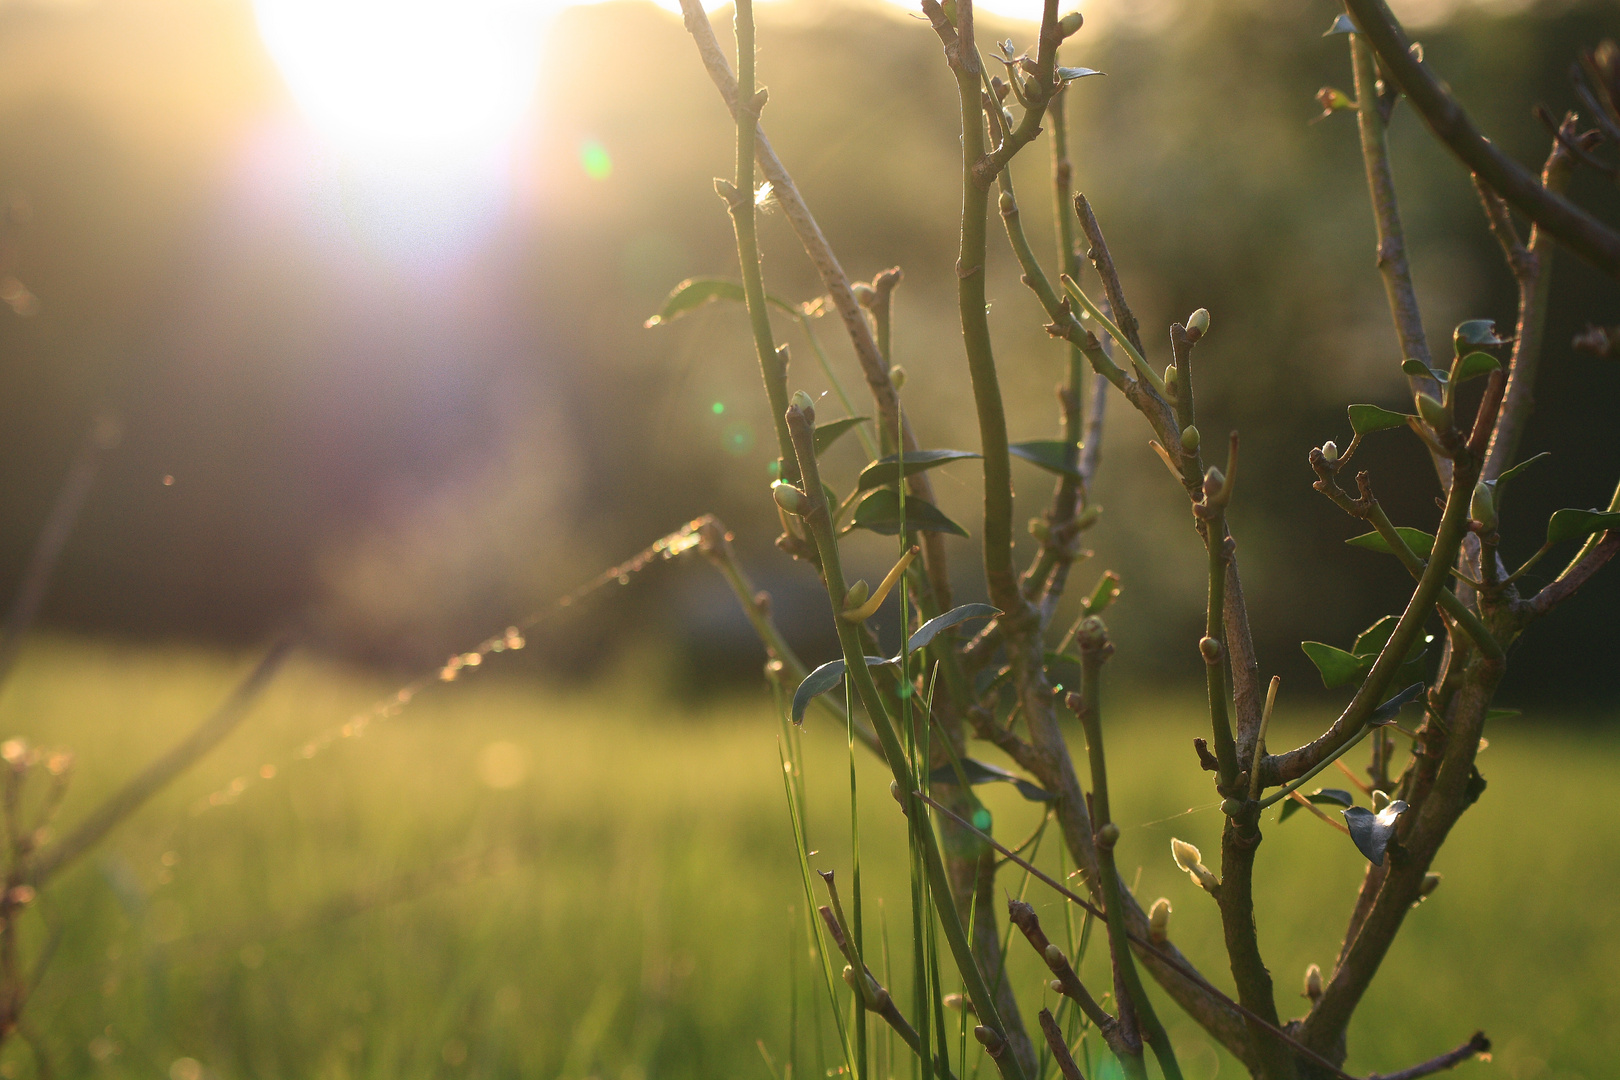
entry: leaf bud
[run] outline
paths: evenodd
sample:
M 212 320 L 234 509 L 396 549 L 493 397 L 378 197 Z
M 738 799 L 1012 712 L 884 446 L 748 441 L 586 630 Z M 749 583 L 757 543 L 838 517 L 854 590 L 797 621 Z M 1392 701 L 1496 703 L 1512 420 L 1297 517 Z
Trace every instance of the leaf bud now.
M 1209 332 L 1210 324 L 1210 314 L 1206 308 L 1198 308 L 1188 318 L 1186 325 L 1187 338 L 1191 341 L 1197 341 Z
M 843 969 L 842 974 L 843 980 L 853 989 L 856 985 L 856 980 L 854 970 L 852 965 L 846 964 Z
M 1323 457 L 1330 463 L 1337 461 L 1339 456 L 1339 449 L 1333 440 L 1328 440 L 1322 445 L 1321 450 Z
M 803 516 L 808 506 L 808 497 L 798 488 L 782 481 L 777 481 L 772 486 L 771 491 L 774 500 L 783 511 L 790 514 Z
M 1059 979 L 1053 979 L 1048 981 L 1048 987 L 1053 993 L 1064 994 L 1064 985 Z
M 1048 943 L 1044 953 L 1045 960 L 1049 967 L 1057 972 L 1068 961 L 1061 948 L 1055 943 Z
M 1203 636 L 1199 642 L 1199 650 L 1206 663 L 1215 663 L 1220 660 L 1222 651 L 1220 643 L 1211 636 Z
M 1229 817 L 1235 817 L 1242 812 L 1245 804 L 1244 800 L 1235 798 L 1226 798 L 1221 804 L 1221 809 L 1224 814 Z
M 898 781 L 891 780 L 889 787 L 890 794 L 898 804 L 904 807 L 904 802 L 902 798 Z
M 808 393 L 802 390 L 798 390 L 792 395 L 791 404 L 805 414 L 807 419 L 813 421 L 814 415 L 814 401 Z
M 1113 847 L 1118 841 L 1120 837 L 1120 829 L 1116 824 L 1109 822 L 1104 824 L 1097 830 L 1096 837 L 1098 844 L 1105 847 Z
M 1028 530 L 1031 535 L 1043 543 L 1050 538 L 1050 527 L 1046 521 L 1038 517 L 1031 517 L 1028 523 Z
M 977 1025 L 974 1030 L 975 1037 L 993 1057 L 998 1057 L 1005 1049 L 1005 1040 L 995 1031 L 986 1025 Z
M 1060 34 L 1066 39 L 1079 31 L 1083 25 L 1083 15 L 1077 11 L 1063 16 L 1058 23 Z
M 1149 921 L 1150 937 L 1155 943 L 1162 944 L 1168 940 L 1168 928 L 1172 907 L 1169 899 L 1161 897 L 1152 904 L 1149 913 Z
M 844 605 L 845 610 L 858 608 L 866 602 L 870 595 L 870 587 L 864 579 L 860 579 L 850 586 L 845 596 Z
M 1470 515 L 1474 520 L 1479 521 L 1487 533 L 1496 531 L 1498 524 L 1498 519 L 1494 496 L 1494 485 L 1484 482 L 1476 484 L 1471 500 Z
M 998 203 L 999 212 L 1004 216 L 1011 215 L 1017 211 L 1017 207 L 1016 200 L 1010 192 L 1002 191 L 999 196 Z
M 1426 873 L 1420 887 L 1420 898 L 1426 898 L 1430 895 L 1440 886 L 1442 879 L 1442 875 L 1438 873 Z
M 1375 812 L 1382 812 L 1390 803 L 1390 798 L 1387 793 L 1381 790 L 1375 789 L 1371 794 L 1371 799 L 1373 806 Z
M 857 282 L 851 285 L 851 290 L 856 300 L 863 307 L 870 307 L 876 300 L 877 294 L 870 284 L 863 282 Z
M 20 884 L 9 889 L 5 895 L 6 905 L 13 907 L 24 907 L 33 901 L 36 896 L 36 891 L 32 885 Z
M 904 368 L 899 365 L 894 365 L 889 370 L 889 375 L 890 381 L 895 390 L 899 390 L 903 388 L 906 382 L 907 374 Z
M 1219 884 L 1219 879 L 1202 863 L 1200 851 L 1195 846 L 1172 837 L 1171 843 L 1173 857 L 1178 867 L 1189 874 L 1200 887 L 1213 893 Z
M 1225 487 L 1225 475 L 1218 467 L 1212 465 L 1206 471 L 1203 483 L 1203 491 L 1206 499 L 1212 499 Z
M 1323 991 L 1323 984 L 1321 971 L 1319 965 L 1312 963 L 1307 969 L 1305 974 L 1303 995 L 1314 1003 L 1321 998 Z
M 1192 424 L 1183 429 L 1180 435 L 1180 440 L 1182 448 L 1185 452 L 1190 454 L 1196 452 L 1200 446 L 1201 438 L 1198 429 Z
M 1417 393 L 1416 403 L 1419 414 L 1426 423 L 1437 431 L 1449 431 L 1452 424 L 1452 412 L 1439 401 L 1425 393 Z
M 877 986 L 872 995 L 872 1007 L 874 1011 L 883 1012 L 887 1010 L 890 1004 L 891 999 L 888 990 L 881 986 Z
M 1171 363 L 1166 368 L 1163 375 L 1163 381 L 1165 385 L 1167 398 L 1173 402 L 1180 397 L 1179 372 L 1175 364 Z

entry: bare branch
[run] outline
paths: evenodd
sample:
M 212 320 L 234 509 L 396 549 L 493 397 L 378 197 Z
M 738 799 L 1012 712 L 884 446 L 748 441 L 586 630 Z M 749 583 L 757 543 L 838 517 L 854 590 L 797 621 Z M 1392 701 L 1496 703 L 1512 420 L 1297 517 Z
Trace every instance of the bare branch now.
M 1459 159 L 1510 203 L 1589 263 L 1612 278 L 1620 279 L 1620 233 L 1538 182 L 1536 177 L 1483 136 L 1453 95 L 1412 51 L 1411 44 L 1384 0 L 1345 0 L 1349 12 L 1388 72 L 1438 139 Z
M 1429 1061 L 1395 1073 L 1385 1074 L 1371 1074 L 1367 1080 L 1417 1080 L 1454 1067 L 1477 1056 L 1490 1053 L 1492 1042 L 1481 1032 L 1476 1032 L 1467 1043 Z

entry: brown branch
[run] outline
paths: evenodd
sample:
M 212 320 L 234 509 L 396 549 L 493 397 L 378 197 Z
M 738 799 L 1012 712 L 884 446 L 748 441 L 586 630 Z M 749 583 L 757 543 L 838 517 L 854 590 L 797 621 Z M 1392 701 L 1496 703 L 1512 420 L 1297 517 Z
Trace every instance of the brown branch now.
M 1482 479 L 1493 480 L 1510 465 L 1518 452 L 1525 425 L 1533 405 L 1534 389 L 1544 336 L 1548 296 L 1550 291 L 1552 246 L 1546 231 L 1537 226 L 1532 228 L 1528 245 L 1520 244 L 1502 198 L 1476 175 L 1475 181 L 1494 231 L 1502 244 L 1518 287 L 1518 315 L 1513 352 L 1509 360 L 1506 392 L 1482 471 Z M 1557 194 L 1565 190 L 1573 169 L 1572 159 L 1560 143 L 1554 143 L 1541 173 L 1542 186 Z M 1561 130 L 1573 134 L 1577 122 L 1574 114 L 1567 114 Z
M 1555 580 L 1544 587 L 1518 609 L 1529 618 L 1540 618 L 1572 596 L 1620 551 L 1620 531 L 1610 531 L 1581 558 Z
M 1339 1080 L 1357 1080 L 1277 1026 L 1269 1024 L 1209 983 L 1173 945 L 1155 943 L 1147 933 L 1132 928 L 1127 935 L 1140 956 L 1149 961 L 1155 959 L 1228 1013 L 1240 1018 L 1255 1021 L 1272 1037 L 1291 1046 L 1295 1052 Z M 956 818 L 963 827 L 973 831 L 998 852 L 1064 897 L 1098 919 L 1107 919 L 1104 911 L 1067 888 L 967 821 L 958 817 L 926 794 L 917 791 L 916 797 L 940 812 Z M 1221 1040 L 1234 1055 L 1246 1061 L 1249 1049 L 1240 1029 L 1232 1044 Z M 1205 1028 L 1213 1034 L 1218 1033 L 1206 1024 Z M 1131 904 L 1127 893 L 1126 904 Z
M 834 943 L 851 967 L 863 971 L 870 982 L 867 988 L 853 987 L 856 993 L 862 995 L 868 1009 L 884 1019 L 913 1053 L 921 1057 L 928 1053 L 928 1048 L 922 1046 L 917 1031 L 896 1006 L 889 991 L 879 984 L 869 968 L 863 964 L 856 968 L 858 960 L 837 918 L 828 906 L 820 906 L 818 910 Z M 939 1056 L 933 1055 L 934 1067 L 945 1080 L 955 1080 L 954 1076 Z
M 1433 367 L 1410 270 L 1386 138 L 1387 121 L 1379 104 L 1377 67 L 1370 49 L 1358 34 L 1350 39 L 1358 108 L 1358 129 L 1377 235 L 1377 262 L 1400 345 L 1402 359 L 1417 358 L 1428 368 Z M 1407 376 L 1411 390 L 1439 397 L 1438 383 L 1431 377 Z M 1446 479 L 1444 459 L 1435 458 L 1443 483 Z
M 1368 1080 L 1417 1080 L 1454 1067 L 1477 1056 L 1490 1053 L 1491 1043 L 1483 1032 L 1476 1032 L 1467 1043 L 1429 1061 L 1395 1073 L 1369 1075 Z
M 1126 1053 L 1126 1049 L 1120 1039 L 1117 1021 L 1102 1008 L 1082 983 L 1067 957 L 1047 938 L 1031 905 L 1019 900 L 1008 900 L 1008 918 L 1023 934 L 1054 975 L 1055 981 L 1061 985 L 1063 995 L 1074 1001 L 1097 1028 L 1116 1054 Z
M 1400 88 L 1433 133 L 1451 152 L 1504 198 L 1583 259 L 1612 278 L 1620 279 L 1620 233 L 1538 182 L 1535 176 L 1484 137 L 1452 94 L 1412 52 L 1411 43 L 1384 0 L 1344 0 L 1358 28 L 1377 53 L 1387 73 Z
M 1318 1051 L 1343 1045 L 1344 1032 L 1355 1009 L 1375 975 L 1408 914 L 1421 897 L 1424 877 L 1453 825 L 1472 802 L 1469 792 L 1484 719 L 1505 666 L 1502 659 L 1475 657 L 1446 706 L 1442 725 L 1426 724 L 1424 743 L 1426 768 L 1433 768 L 1432 778 L 1408 792 L 1411 809 L 1401 815 L 1398 834 L 1387 858 L 1389 868 L 1371 907 L 1328 982 L 1322 996 L 1300 1028 L 1301 1039 Z
M 1085 1080 L 1069 1051 L 1061 1031 L 1052 1013 L 1043 1007 L 1037 1017 L 1055 1061 L 1065 1080 Z
M 1082 230 L 1090 246 L 1086 255 L 1098 272 L 1115 322 L 1139 354 L 1146 355 L 1141 342 L 1138 321 L 1125 299 L 1117 271 L 1098 221 L 1084 193 L 1075 195 L 1075 206 Z

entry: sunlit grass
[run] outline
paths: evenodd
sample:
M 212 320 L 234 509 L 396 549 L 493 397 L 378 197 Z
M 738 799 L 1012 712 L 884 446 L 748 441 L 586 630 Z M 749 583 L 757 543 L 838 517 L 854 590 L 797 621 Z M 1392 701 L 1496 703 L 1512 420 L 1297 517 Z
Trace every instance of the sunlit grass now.
M 60 1075 L 164 1076 L 184 1057 L 218 1077 L 767 1077 L 757 1039 L 781 1066 L 787 1057 L 791 971 L 799 976 L 799 1076 L 816 1072 L 809 1029 L 821 975 L 801 955 L 803 891 L 783 796 L 777 724 L 765 694 L 692 711 L 621 688 L 557 695 L 504 679 L 498 665 L 424 695 L 405 713 L 252 787 L 233 805 L 192 812 L 200 799 L 371 704 L 387 684 L 303 662 L 290 668 L 241 732 L 44 895 L 30 921 L 35 942 L 59 926 L 61 942 L 28 1013 Z M 1444 886 L 1413 915 L 1351 1032 L 1354 1071 L 1391 1070 L 1450 1047 L 1481 1026 L 1498 1042 L 1494 1076 L 1600 1077 L 1620 1050 L 1614 916 L 1620 818 L 1602 798 L 1620 761 L 1620 743 L 1523 719 L 1496 731 L 1480 764 L 1491 785 L 1443 853 Z M 4 732 L 76 750 L 80 766 L 63 825 L 222 698 L 244 664 L 203 654 L 56 643 L 33 648 L 0 703 Z M 1219 811 L 1171 816 L 1212 801 L 1188 743 L 1199 728 L 1197 702 L 1166 700 L 1135 707 L 1120 694 L 1109 736 L 1121 871 L 1145 899 L 1172 898 L 1171 936 L 1223 984 L 1215 907 L 1170 861 L 1171 834 L 1213 849 Z M 1259 863 L 1260 924 L 1285 1014 L 1308 962 L 1329 966 L 1362 862 L 1343 837 L 1302 814 L 1268 832 Z M 861 756 L 861 845 L 869 947 L 875 949 L 882 896 L 898 981 L 910 970 L 906 840 L 880 764 Z M 811 864 L 848 873 L 848 769 L 844 734 L 815 718 L 803 737 Z M 1022 838 L 1038 824 L 1039 808 L 992 784 L 983 793 L 1003 836 Z M 1218 1058 L 1188 1022 L 1172 1029 L 1190 1078 L 1215 1076 Z M 1045 970 L 1013 940 L 1011 979 L 1033 1002 Z M 0 1075 L 34 1076 L 27 1046 L 11 1042 Z M 1061 909 L 1035 884 L 1028 896 L 1055 932 Z M 1279 744 L 1304 730 L 1305 717 L 1280 716 L 1271 738 Z M 826 1063 L 842 1059 L 826 1016 Z M 1105 982 L 1095 949 L 1083 975 Z M 1052 843 L 1039 861 L 1058 870 Z

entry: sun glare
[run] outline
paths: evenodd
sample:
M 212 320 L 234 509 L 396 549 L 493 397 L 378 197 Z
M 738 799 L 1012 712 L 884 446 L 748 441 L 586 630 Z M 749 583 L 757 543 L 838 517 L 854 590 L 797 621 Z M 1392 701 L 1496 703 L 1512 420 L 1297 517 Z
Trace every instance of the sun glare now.
M 344 153 L 364 157 L 440 159 L 495 151 L 510 142 L 529 111 L 537 78 L 544 17 L 558 5 L 540 0 L 255 0 L 254 6 L 262 39 L 303 111 Z

